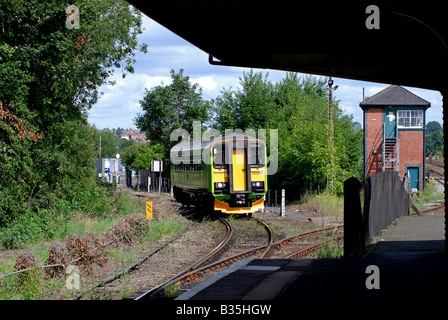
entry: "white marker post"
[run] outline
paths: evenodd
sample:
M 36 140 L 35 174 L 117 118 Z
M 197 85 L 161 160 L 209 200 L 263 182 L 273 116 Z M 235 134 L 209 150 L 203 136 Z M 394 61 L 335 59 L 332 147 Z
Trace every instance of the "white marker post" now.
M 285 209 L 285 189 L 282 189 L 281 204 L 281 216 L 284 217 L 285 217 L 286 214 Z

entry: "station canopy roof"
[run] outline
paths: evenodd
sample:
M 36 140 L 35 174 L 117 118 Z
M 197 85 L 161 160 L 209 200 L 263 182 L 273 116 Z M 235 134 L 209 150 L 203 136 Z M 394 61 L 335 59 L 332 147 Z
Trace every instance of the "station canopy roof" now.
M 307 1 L 169 1 L 126 0 L 146 15 L 209 54 L 211 63 L 232 66 L 275 69 L 410 86 L 439 90 L 448 89 L 448 28 L 446 22 L 445 2 L 429 0 L 423 2 L 403 1 Z M 365 9 L 373 3 L 379 8 L 379 29 L 368 29 L 366 23 L 370 25 L 378 20 L 371 20 L 373 12 Z

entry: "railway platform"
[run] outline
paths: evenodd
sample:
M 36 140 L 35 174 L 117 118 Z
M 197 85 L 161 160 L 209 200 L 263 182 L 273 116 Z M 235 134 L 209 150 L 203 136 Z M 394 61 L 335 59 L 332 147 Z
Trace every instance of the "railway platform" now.
M 329 259 L 246 259 L 199 284 L 177 298 L 177 300 L 372 300 L 409 300 L 448 299 L 448 255 L 444 254 L 444 216 L 439 216 L 401 217 L 382 234 L 381 239 L 365 258 Z

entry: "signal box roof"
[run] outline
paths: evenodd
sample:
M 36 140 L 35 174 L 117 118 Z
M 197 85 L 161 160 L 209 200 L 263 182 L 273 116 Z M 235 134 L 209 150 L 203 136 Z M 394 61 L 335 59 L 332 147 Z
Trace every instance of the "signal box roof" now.
M 402 87 L 397 85 L 391 85 L 373 96 L 366 99 L 360 103 L 360 107 L 363 108 L 373 106 L 395 106 L 418 107 L 430 108 L 430 103 Z

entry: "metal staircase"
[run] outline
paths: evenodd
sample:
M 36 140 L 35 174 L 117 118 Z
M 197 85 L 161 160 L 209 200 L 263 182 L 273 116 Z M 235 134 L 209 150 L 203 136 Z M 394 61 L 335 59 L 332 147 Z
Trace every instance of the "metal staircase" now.
M 382 171 L 399 171 L 399 142 L 397 128 L 396 131 L 395 137 L 386 137 L 385 132 L 384 123 L 383 126 L 383 131 L 382 154 Z

